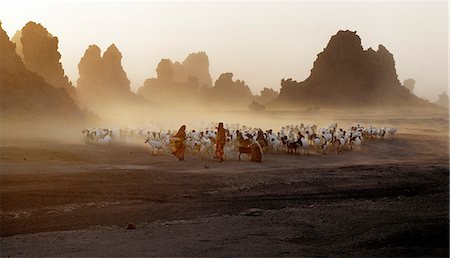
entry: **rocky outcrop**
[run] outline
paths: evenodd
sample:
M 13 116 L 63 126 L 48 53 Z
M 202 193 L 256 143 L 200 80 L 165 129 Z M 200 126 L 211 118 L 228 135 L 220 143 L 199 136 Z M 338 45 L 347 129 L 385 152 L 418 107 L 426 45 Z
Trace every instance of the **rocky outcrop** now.
M 0 97 L 1 119 L 9 121 L 31 122 L 42 120 L 46 118 L 57 118 L 63 121 L 74 122 L 81 121 L 85 118 L 85 114 L 81 111 L 63 88 L 57 88 L 50 84 L 42 77 L 36 73 L 29 70 L 24 64 L 15 50 L 15 46 L 9 39 L 5 31 L 2 29 L 0 23 Z
M 200 52 L 196 53 L 192 53 L 188 55 L 188 56 L 182 63 L 176 62 L 173 64 L 173 68 L 174 76 L 173 78 L 175 82 L 184 83 L 188 81 L 189 77 L 193 76 L 197 78 L 200 88 L 207 87 L 212 87 L 212 79 L 209 72 L 209 60 L 207 54 L 204 52 Z
M 177 62 L 173 63 L 170 59 L 162 59 L 156 68 L 157 78 L 153 78 L 147 79 L 142 87 L 138 90 L 138 94 L 148 100 L 159 105 L 172 106 L 173 104 L 186 103 L 192 104 L 198 106 L 215 104 L 224 105 L 230 105 L 244 107 L 254 99 L 249 87 L 242 81 L 239 80 L 233 81 L 233 73 L 227 73 L 221 74 L 212 88 L 211 78 L 209 71 L 209 62 L 208 57 L 205 52 L 201 52 L 191 54 L 181 63 Z M 268 92 L 264 91 L 264 100 L 270 98 Z
M 332 36 L 324 51 L 319 54 L 315 62 L 310 75 L 305 81 L 299 82 L 289 79 L 281 81 L 281 88 L 277 103 L 294 103 L 300 105 L 330 107 L 336 108 L 341 107 L 398 106 L 405 106 L 417 104 L 428 105 L 427 102 L 410 93 L 408 89 L 402 86 L 398 79 L 393 55 L 381 44 L 376 51 L 370 48 L 365 51 L 362 47 L 360 37 L 353 31 L 339 31 L 336 35 Z
M 157 78 L 151 78 L 146 80 L 143 85 L 138 91 L 138 95 L 142 96 L 153 104 L 168 106 L 179 103 L 194 103 L 198 100 L 199 94 L 199 87 L 198 78 L 194 76 L 190 76 L 183 82 L 177 82 L 174 78 L 174 65 L 170 59 L 162 59 L 156 68 Z
M 80 77 L 77 81 L 77 91 L 81 99 L 86 100 L 92 95 L 97 95 L 104 90 L 102 69 L 102 64 L 101 51 L 99 47 L 95 45 L 90 45 L 85 52 L 78 65 L 79 73 Z
M 21 30 L 17 30 L 15 34 L 11 39 L 11 40 L 15 45 L 15 50 L 16 52 L 20 57 L 23 61 L 24 57 L 22 47 L 21 39 L 22 35 L 22 31 Z
M 158 65 L 156 69 L 157 75 L 157 79 L 161 81 L 162 82 L 173 82 L 174 80 L 173 76 L 174 72 L 173 65 L 172 61 L 169 59 L 162 59 Z
M 246 106 L 252 101 L 253 97 L 252 93 L 250 89 L 245 83 L 245 81 L 237 80 L 233 81 L 233 73 L 222 73 L 216 81 L 212 88 L 205 88 L 202 92 L 203 97 L 205 102 L 209 104 L 219 104 L 237 106 Z
M 122 57 L 121 53 L 113 43 L 104 53 L 102 62 L 103 66 L 103 74 L 104 82 L 109 85 L 108 90 L 116 94 L 131 94 L 130 86 L 130 82 L 125 71 L 124 70 L 121 63 Z
M 403 86 L 408 89 L 411 94 L 414 94 L 414 90 L 416 81 L 414 79 L 410 78 L 405 80 L 404 79 Z
M 445 93 L 447 92 L 443 92 L 443 93 L 439 95 L 438 101 L 435 102 L 435 104 L 445 108 L 449 108 L 449 96 Z
M 254 101 L 249 105 L 248 106 L 249 110 L 252 111 L 257 111 L 255 112 L 263 111 L 265 110 L 265 106 L 258 103 Z
M 95 45 L 90 45 L 81 59 L 78 66 L 80 76 L 77 82 L 77 92 L 82 103 L 88 106 L 101 105 L 106 103 L 111 104 L 118 101 L 125 102 L 131 101 L 134 96 L 130 89 L 130 82 L 122 66 L 121 62 L 122 56 L 120 52 L 113 43 L 104 53 L 101 57 L 101 51 L 99 47 Z
M 209 59 L 205 52 L 199 52 L 197 53 L 191 53 L 182 63 L 178 62 L 173 63 L 170 59 L 162 59 L 158 65 L 156 70 L 157 74 L 157 78 L 153 78 L 147 79 L 142 87 L 138 90 L 138 94 L 148 100 L 155 104 L 162 105 L 171 105 L 175 103 L 180 103 L 180 101 L 194 103 L 198 104 L 199 98 L 201 97 L 199 92 L 203 89 L 211 88 L 212 84 L 212 80 L 209 71 Z
M 61 63 L 60 62 L 61 55 L 58 50 L 58 38 L 50 34 L 45 27 L 34 22 L 28 22 L 22 29 L 15 34 L 12 40 L 16 45 L 16 53 L 22 58 L 23 62 L 28 69 L 38 74 L 47 82 L 51 85 L 57 88 L 62 88 L 66 90 L 72 98 L 76 99 L 75 93 L 75 89 L 65 74 Z
M 255 95 L 254 100 L 255 98 L 255 101 L 264 105 L 265 105 L 276 99 L 278 97 L 279 93 L 271 88 L 269 88 L 265 87 L 260 93 L 260 95 Z

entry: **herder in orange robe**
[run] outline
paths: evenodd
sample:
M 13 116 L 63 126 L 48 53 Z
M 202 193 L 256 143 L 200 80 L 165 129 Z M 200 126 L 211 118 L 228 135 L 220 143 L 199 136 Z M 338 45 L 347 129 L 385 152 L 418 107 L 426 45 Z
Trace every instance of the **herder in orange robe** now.
M 254 162 L 262 162 L 262 158 L 263 152 L 261 145 L 260 146 L 259 142 L 254 142 L 256 143 L 251 144 L 250 148 L 251 148 L 250 160 Z
M 171 142 L 172 154 L 177 157 L 180 161 L 183 161 L 184 159 L 185 152 L 186 148 L 184 144 L 184 142 L 186 138 L 186 134 L 185 129 L 186 131 L 186 126 L 184 125 L 183 124 L 177 133 L 171 140 Z
M 216 146 L 215 157 L 219 159 L 219 162 L 221 162 L 225 159 L 223 157 L 224 155 L 224 147 L 226 143 L 226 131 L 223 126 L 223 124 L 224 123 L 220 122 L 217 129 L 218 129 L 216 136 Z

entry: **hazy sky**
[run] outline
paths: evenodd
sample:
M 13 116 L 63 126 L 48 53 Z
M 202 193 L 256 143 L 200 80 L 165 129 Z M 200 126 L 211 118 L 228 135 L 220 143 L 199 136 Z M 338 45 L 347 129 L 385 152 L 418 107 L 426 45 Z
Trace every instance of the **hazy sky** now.
M 448 1 L 442 1 L 235 1 L 231 2 L 209 1 L 198 2 L 126 1 L 0 1 L 0 19 L 10 38 L 30 20 L 43 24 L 51 33 L 59 38 L 59 50 L 62 55 L 62 63 L 67 75 L 75 84 L 78 77 L 78 64 L 88 45 L 97 44 L 103 51 L 113 42 L 123 54 L 122 62 L 130 80 L 132 89 L 137 90 L 146 78 L 155 77 L 157 63 L 163 58 L 182 61 L 191 52 L 206 51 L 210 61 L 210 72 L 214 82 L 222 72 L 233 72 L 236 78 L 246 81 L 255 94 L 265 87 L 280 89 L 280 78 L 292 78 L 301 81 L 307 78 L 317 54 L 323 50 L 332 35 L 341 29 L 355 30 L 362 39 L 363 47 L 378 49 L 378 44 L 383 44 L 394 56 L 400 81 L 411 77 L 417 81 L 415 91 L 417 95 L 436 100 L 438 94 L 448 90 Z

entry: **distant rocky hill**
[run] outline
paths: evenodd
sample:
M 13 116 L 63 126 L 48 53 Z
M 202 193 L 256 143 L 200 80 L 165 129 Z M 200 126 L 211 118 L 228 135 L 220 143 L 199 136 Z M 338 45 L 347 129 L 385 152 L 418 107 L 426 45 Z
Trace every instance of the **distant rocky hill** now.
M 254 95 L 254 100 L 258 103 L 265 105 L 276 99 L 278 97 L 279 93 L 271 88 L 264 87 L 264 88 L 260 93 L 260 95 Z
M 211 88 L 212 84 L 212 80 L 209 71 L 209 59 L 205 52 L 190 53 L 187 58 L 182 63 L 178 62 L 173 62 L 169 59 L 162 59 L 156 68 L 157 78 L 150 78 L 146 80 L 143 85 L 138 91 L 138 95 L 143 97 L 147 100 L 156 105 L 169 106 L 173 104 L 182 103 L 198 104 L 201 90 Z
M 209 104 L 213 104 L 233 106 L 246 106 L 253 101 L 253 96 L 249 86 L 246 85 L 245 81 L 237 80 L 233 80 L 233 73 L 222 73 L 216 81 L 212 88 L 207 88 L 202 91 L 202 98 L 204 103 Z
M 142 87 L 138 90 L 138 94 L 153 103 L 162 106 L 170 106 L 174 104 L 191 104 L 197 106 L 213 104 L 239 106 L 244 108 L 254 99 L 251 91 L 244 81 L 239 80 L 233 81 L 233 73 L 222 73 L 212 86 L 211 77 L 209 73 L 209 64 L 208 57 L 205 52 L 191 53 L 182 63 L 177 62 L 173 63 L 170 59 L 162 59 L 156 68 L 157 78 L 153 78 L 147 79 Z M 264 93 L 264 99 L 270 98 L 270 94 Z
M 0 119 L 3 121 L 31 122 L 43 120 L 50 118 L 57 118 L 61 121 L 72 122 L 80 122 L 86 118 L 86 113 L 82 112 L 75 103 L 64 88 L 59 88 L 49 84 L 46 80 L 37 73 L 31 71 L 25 66 L 20 57 L 16 52 L 14 43 L 12 43 L 0 24 Z
M 104 53 L 101 57 L 101 51 L 99 47 L 95 45 L 90 45 L 81 59 L 78 66 L 80 76 L 77 82 L 77 91 L 81 102 L 88 107 L 92 107 L 107 104 L 112 104 L 132 102 L 136 100 L 136 96 L 130 89 L 130 82 L 121 64 L 122 56 L 120 52 L 113 43 Z
M 21 57 L 23 62 L 28 69 L 36 73 L 42 77 L 51 85 L 57 88 L 64 88 L 72 98 L 76 100 L 75 89 L 65 74 L 61 63 L 60 62 L 61 55 L 58 50 L 58 38 L 49 33 L 45 27 L 40 24 L 30 21 L 19 31 L 17 31 L 11 41 L 16 44 L 16 52 Z
M 138 91 L 138 95 L 143 97 L 147 100 L 154 104 L 162 106 L 167 106 L 180 103 L 180 104 L 193 103 L 199 100 L 199 83 L 197 77 L 190 75 L 185 80 L 181 80 L 179 76 L 177 82 L 175 79 L 174 65 L 170 59 L 162 59 L 156 68 L 157 78 L 151 78 L 146 80 L 143 85 Z
M 417 105 L 430 106 L 433 105 L 419 98 L 413 94 L 399 82 L 396 70 L 394 56 L 381 44 L 376 51 L 371 48 L 364 50 L 362 46 L 360 37 L 354 31 L 341 31 L 331 38 L 323 52 L 319 53 L 309 76 L 305 81 L 299 82 L 289 79 L 281 81 L 281 88 L 279 96 L 275 102 L 277 104 L 293 104 L 307 106 L 331 107 L 335 108 L 346 107 L 366 107 L 373 106 L 384 107 Z

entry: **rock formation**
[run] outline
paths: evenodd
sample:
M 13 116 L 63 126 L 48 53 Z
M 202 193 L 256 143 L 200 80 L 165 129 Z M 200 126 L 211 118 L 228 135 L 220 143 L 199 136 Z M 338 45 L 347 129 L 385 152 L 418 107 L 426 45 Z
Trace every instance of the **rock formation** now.
M 180 101 L 197 102 L 199 98 L 199 91 L 204 88 L 210 88 L 212 85 L 212 80 L 209 71 L 209 59 L 205 52 L 199 52 L 197 53 L 191 53 L 182 63 L 178 62 L 173 63 L 170 59 L 162 59 L 158 65 L 157 70 L 157 78 L 151 78 L 146 80 L 143 85 L 138 91 L 138 95 L 142 96 L 146 99 L 157 104 L 170 104 L 177 103 Z
M 411 94 L 414 94 L 413 90 L 414 90 L 415 85 L 416 81 L 415 80 L 410 78 L 411 79 L 408 79 L 404 80 L 403 85 L 404 87 L 408 89 Z
M 245 81 L 237 80 L 233 81 L 233 73 L 224 73 L 219 76 L 212 88 L 206 88 L 202 90 L 202 94 L 205 101 L 209 104 L 221 104 L 235 106 L 246 106 L 252 101 L 253 97 L 252 93 L 250 89 L 245 83 Z
M 261 91 L 260 95 L 255 95 L 254 100 L 255 98 L 255 101 L 264 105 L 265 105 L 276 99 L 278 97 L 279 93 L 271 88 L 266 88 L 266 87 Z
M 93 95 L 97 95 L 104 90 L 103 82 L 102 65 L 101 51 L 99 47 L 95 45 L 90 45 L 81 59 L 78 65 L 79 73 L 80 77 L 77 81 L 77 90 L 79 95 L 81 99 L 85 99 L 92 95 L 93 99 Z
M 248 107 L 250 111 L 257 111 L 255 112 L 263 111 L 265 110 L 265 106 L 258 103 L 254 101 L 252 101 L 252 102 Z
M 197 77 L 200 88 L 207 87 L 212 87 L 212 79 L 209 72 L 209 61 L 208 57 L 205 52 L 200 52 L 196 53 L 192 53 L 188 55 L 188 56 L 182 63 L 176 62 L 173 65 L 174 78 L 173 78 L 175 82 L 183 83 L 187 82 L 190 76 Z
M 443 93 L 439 95 L 439 99 L 434 103 L 440 106 L 445 108 L 449 108 L 449 96 L 445 93 L 447 92 L 443 92 Z
M 16 32 L 12 40 L 16 45 L 16 53 L 22 58 L 23 62 L 28 69 L 36 73 L 42 77 L 51 85 L 57 88 L 64 88 L 72 98 L 76 99 L 75 90 L 68 78 L 65 74 L 60 60 L 61 56 L 58 50 L 58 38 L 51 35 L 43 25 L 32 22 L 28 22 L 22 29 L 21 31 Z
M 291 79 L 281 81 L 281 87 L 280 94 L 276 101 L 278 103 L 294 103 L 298 105 L 312 106 L 319 105 L 325 107 L 363 107 L 376 106 L 380 107 L 397 106 L 405 106 L 413 104 L 419 104 L 428 105 L 427 102 L 410 93 L 408 89 L 402 86 L 398 79 L 393 56 L 384 46 L 379 45 L 377 52 L 370 48 L 366 51 L 362 47 L 360 37 L 353 31 L 339 31 L 336 35 L 332 36 L 324 51 L 319 54 L 308 78 L 302 82 L 298 82 Z
M 0 22 L 0 96 L 1 120 L 28 122 L 38 121 L 47 118 L 58 118 L 64 121 L 80 121 L 85 118 L 85 114 L 81 111 L 63 88 L 56 88 L 48 83 L 44 78 L 26 68 L 26 67 L 15 50 L 15 46 L 9 39 L 6 33 L 1 27 Z
M 151 78 L 146 80 L 143 85 L 138 91 L 138 95 L 142 96 L 146 99 L 161 105 L 170 105 L 174 103 L 182 103 L 189 102 L 193 104 L 203 103 L 208 105 L 213 104 L 230 104 L 242 107 L 246 106 L 254 99 L 249 87 L 241 80 L 232 81 L 233 73 L 223 73 L 212 88 L 212 80 L 209 71 L 209 62 L 208 57 L 205 52 L 191 53 L 182 63 L 177 62 L 173 63 L 170 59 L 162 59 L 158 65 L 157 70 L 157 78 Z M 272 98 L 273 92 L 268 89 L 264 92 L 263 101 L 268 101 Z
M 156 69 L 157 75 L 157 79 L 164 82 L 173 82 L 174 80 L 173 75 L 174 73 L 173 68 L 173 64 L 171 60 L 169 59 L 162 59 L 158 65 Z
M 22 47 L 21 39 L 22 35 L 22 31 L 21 30 L 17 30 L 15 34 L 11 39 L 11 40 L 15 45 L 16 49 L 15 47 L 16 52 L 21 58 L 23 61 L 24 57 Z
M 104 53 L 102 58 L 100 48 L 95 45 L 90 45 L 81 59 L 78 66 L 80 76 L 77 82 L 77 91 L 81 102 L 88 106 L 94 106 L 101 105 L 106 103 L 111 104 L 121 100 L 126 102 L 132 100 L 134 96 L 130 89 L 130 82 L 122 66 L 121 62 L 122 56 L 120 52 L 113 43 Z
M 170 105 L 178 103 L 194 102 L 198 99 L 199 91 L 199 87 L 198 78 L 194 76 L 190 76 L 183 82 L 178 82 L 174 80 L 174 65 L 170 59 L 162 59 L 158 65 L 156 70 L 157 74 L 157 78 L 151 78 L 146 80 L 143 85 L 138 91 L 138 95 L 140 95 L 151 102 L 160 105 Z

